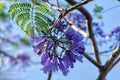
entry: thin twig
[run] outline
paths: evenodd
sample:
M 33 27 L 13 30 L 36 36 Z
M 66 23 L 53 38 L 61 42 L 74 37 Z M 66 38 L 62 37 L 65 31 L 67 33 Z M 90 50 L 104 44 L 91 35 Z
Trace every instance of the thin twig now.
M 109 70 L 110 71 L 112 71 L 110 70 L 114 68 L 112 67 L 115 67 L 120 61 L 120 56 L 111 66 Z
M 15 57 L 11 55 L 2 50 L 0 50 L 0 54 L 1 54 L 8 57 Z
M 51 80 L 52 74 L 52 70 L 50 70 L 48 75 L 48 79 L 46 80 Z
M 104 80 L 105 78 L 105 77 L 109 71 L 110 70 L 112 69 L 110 69 L 114 61 L 120 54 L 120 46 L 118 46 L 112 53 L 105 64 L 104 68 L 98 77 L 98 80 Z
M 107 50 L 103 51 L 100 51 L 99 54 L 101 55 L 112 51 L 114 50 Z M 88 53 L 92 55 L 94 54 L 91 52 L 86 52 Z
M 62 20 L 65 15 L 72 11 L 81 7 L 91 1 L 94 1 L 92 0 L 85 0 L 80 3 L 76 4 L 71 7 L 66 9 L 62 9 L 62 11 L 58 18 L 56 19 L 54 23 L 49 29 L 50 30 L 55 26 Z
M 87 59 L 94 65 L 100 69 L 101 69 L 103 68 L 104 67 L 99 64 L 92 58 L 86 53 L 84 53 L 83 56 Z
M 44 1 L 49 7 L 59 11 L 62 11 L 62 8 L 60 8 L 54 5 L 49 2 L 44 0 Z
M 97 43 L 95 38 L 94 35 L 92 28 L 92 20 L 87 20 L 89 19 L 86 20 L 87 26 L 86 25 L 87 29 L 91 42 L 92 47 L 94 52 L 95 57 L 98 63 L 101 64 L 101 62 L 98 49 Z

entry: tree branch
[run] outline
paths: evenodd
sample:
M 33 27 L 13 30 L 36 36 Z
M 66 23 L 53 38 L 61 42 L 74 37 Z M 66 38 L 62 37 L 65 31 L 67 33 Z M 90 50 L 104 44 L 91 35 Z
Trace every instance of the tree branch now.
M 116 58 L 120 55 L 120 46 L 118 46 L 112 53 L 105 64 L 104 68 L 98 77 L 98 80 L 104 80 L 105 78 L 105 77 L 109 71 L 110 69 L 111 71 L 112 65 L 113 64 L 115 63 L 113 63 Z
M 114 69 L 115 65 L 118 65 L 116 64 L 120 62 L 120 56 L 111 66 L 109 70 L 110 71 L 113 67 Z
M 92 0 L 85 0 L 80 3 L 76 4 L 69 8 L 65 9 L 62 10 L 60 15 L 59 16 L 55 21 L 54 24 L 48 29 L 50 30 L 55 26 L 61 21 L 61 18 L 62 20 L 64 16 L 75 9 L 77 9 L 81 7 L 91 1 L 94 1 Z
M 99 64 L 92 58 L 86 53 L 84 53 L 83 56 L 87 59 L 94 65 L 100 69 L 101 69 L 103 68 L 104 67 Z
M 59 11 L 62 11 L 63 9 L 56 6 L 47 1 L 44 0 L 44 1 L 49 7 Z
M 48 75 L 48 79 L 46 80 L 51 80 L 52 74 L 52 70 L 50 70 Z
M 4 51 L 2 50 L 0 50 L 0 54 L 1 54 L 8 57 L 12 57 L 14 56 L 10 55 Z

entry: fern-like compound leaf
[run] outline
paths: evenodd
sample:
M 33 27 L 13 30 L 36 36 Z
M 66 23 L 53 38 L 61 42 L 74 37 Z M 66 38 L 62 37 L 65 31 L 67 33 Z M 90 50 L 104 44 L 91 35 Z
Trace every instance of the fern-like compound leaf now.
M 23 30 L 30 36 L 33 36 L 34 35 L 34 31 L 35 29 L 38 33 L 39 34 L 43 33 L 41 32 L 44 31 L 48 30 L 49 26 L 48 21 L 49 18 L 54 18 L 54 14 L 50 11 L 49 10 L 47 7 L 47 6 L 44 5 L 33 1 L 34 2 L 29 3 L 25 3 L 17 2 L 11 5 L 9 9 L 9 12 L 13 20 L 17 21 L 16 22 L 21 28 Z

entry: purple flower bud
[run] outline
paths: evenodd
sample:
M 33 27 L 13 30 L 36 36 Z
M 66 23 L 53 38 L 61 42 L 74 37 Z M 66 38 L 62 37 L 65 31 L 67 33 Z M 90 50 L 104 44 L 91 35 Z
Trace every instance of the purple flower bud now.
M 19 54 L 18 53 L 17 58 L 21 63 L 22 61 L 23 66 L 28 66 L 30 61 L 30 57 L 28 55 L 24 54 Z
M 43 66 L 49 57 L 49 53 L 48 50 L 47 50 L 43 51 L 43 53 L 41 55 L 41 63 Z
M 42 50 L 45 43 L 46 42 L 40 42 L 42 43 L 37 44 L 39 45 L 33 46 L 35 53 L 36 53 L 40 54 L 39 51 Z
M 51 70 L 55 72 L 56 71 L 58 71 L 58 67 L 57 58 L 55 56 L 51 59 L 52 58 L 48 58 L 44 65 L 42 69 L 44 73 L 47 73 Z
M 75 32 L 73 29 L 70 28 L 69 27 L 65 33 L 66 38 L 71 39 L 72 39 L 73 36 Z
M 76 62 L 75 59 L 70 55 L 73 54 L 69 51 L 66 51 L 65 55 L 63 57 L 63 61 L 66 67 L 67 68 L 71 67 L 72 69 L 74 66 L 74 64 L 72 63 Z
M 64 23 L 64 21 L 62 21 L 58 23 L 55 28 L 59 29 L 58 30 L 58 31 L 62 31 L 66 29 L 67 28 L 67 24 Z
M 65 68 L 67 67 L 63 64 L 62 60 L 60 60 L 59 67 L 59 68 L 65 77 L 66 75 L 67 77 L 68 72 L 69 72 L 68 68 Z
M 73 35 L 72 40 L 76 42 L 77 42 L 82 40 L 83 38 L 83 36 L 79 33 L 77 32 Z
M 9 57 L 8 60 L 8 62 L 12 65 L 10 66 L 14 66 L 18 64 L 18 59 L 17 59 L 13 57 Z
M 32 44 L 36 45 L 37 44 L 44 41 L 44 36 L 37 37 L 33 36 L 31 39 Z

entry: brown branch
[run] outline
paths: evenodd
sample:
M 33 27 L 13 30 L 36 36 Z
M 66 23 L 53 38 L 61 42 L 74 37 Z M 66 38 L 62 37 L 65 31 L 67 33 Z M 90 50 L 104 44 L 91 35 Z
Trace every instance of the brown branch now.
M 104 80 L 109 71 L 110 69 L 111 71 L 112 65 L 114 61 L 120 54 L 120 46 L 118 46 L 112 53 L 105 64 L 104 68 L 98 77 L 98 80 Z
M 98 49 L 97 43 L 95 38 L 94 35 L 92 28 L 92 20 L 86 20 L 87 26 L 86 25 L 87 29 L 91 42 L 94 53 L 96 59 L 99 64 L 101 64 L 101 62 Z
M 110 70 L 116 66 L 114 65 L 116 65 L 120 62 L 120 58 L 118 58 L 111 66 L 109 71 L 112 71 Z
M 1 54 L 8 57 L 13 57 L 11 58 L 15 57 L 11 55 L 2 50 L 0 50 L 0 54 Z
M 48 79 L 46 80 L 51 80 L 52 74 L 52 70 L 50 70 L 48 75 Z
M 87 59 L 94 65 L 100 69 L 101 69 L 103 68 L 104 67 L 99 64 L 92 58 L 86 53 L 84 53 L 83 56 Z
M 55 26 L 61 21 L 61 18 L 62 20 L 64 16 L 70 12 L 81 7 L 91 1 L 93 0 L 85 0 L 80 3 L 76 4 L 69 8 L 65 9 L 62 10 L 60 15 L 59 16 L 55 21 L 54 24 L 48 29 L 50 30 Z
M 89 37 L 91 40 L 91 42 L 93 49 L 95 57 L 99 65 L 100 63 L 101 65 L 101 60 L 100 60 L 98 48 L 96 42 L 92 28 L 92 17 L 88 11 L 83 7 L 79 7 L 78 10 L 86 17 L 87 29 L 89 36 Z M 66 0 L 69 4 L 74 5 L 78 3 L 73 0 Z M 99 69 L 99 71 L 100 71 L 100 70 Z
M 88 37 L 88 34 L 81 29 L 79 28 L 71 22 L 69 21 L 67 21 L 67 22 L 73 30 L 74 30 L 82 34 L 84 37 Z
M 62 11 L 63 9 L 56 6 L 52 4 L 46 0 L 43 1 L 49 6 L 49 7 L 59 11 Z

